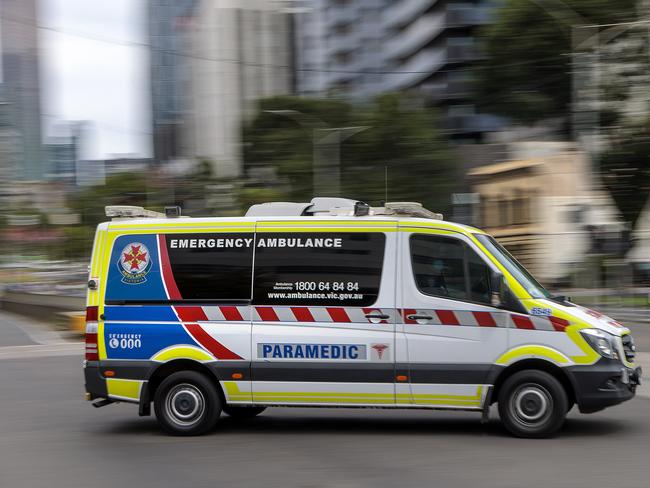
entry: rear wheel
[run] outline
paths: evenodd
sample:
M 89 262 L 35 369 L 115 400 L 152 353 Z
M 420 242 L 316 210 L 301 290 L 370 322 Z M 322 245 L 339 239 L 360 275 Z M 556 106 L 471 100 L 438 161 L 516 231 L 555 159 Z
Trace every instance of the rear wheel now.
M 498 401 L 499 414 L 503 424 L 510 433 L 518 437 L 535 438 L 547 437 L 558 431 L 564 423 L 569 404 L 566 392 L 561 384 L 555 377 L 543 371 L 533 370 L 524 370 L 514 374 L 504 382 L 500 390 Z
M 224 405 L 223 410 L 226 414 L 235 419 L 247 419 L 252 418 L 260 414 L 267 409 L 264 407 L 254 407 L 242 406 Z
M 154 408 L 157 419 L 162 429 L 169 434 L 183 436 L 203 435 L 215 426 L 221 412 L 221 402 L 218 394 L 212 382 L 205 375 L 192 371 L 184 371 L 172 374 L 164 379 L 156 391 L 154 399 Z

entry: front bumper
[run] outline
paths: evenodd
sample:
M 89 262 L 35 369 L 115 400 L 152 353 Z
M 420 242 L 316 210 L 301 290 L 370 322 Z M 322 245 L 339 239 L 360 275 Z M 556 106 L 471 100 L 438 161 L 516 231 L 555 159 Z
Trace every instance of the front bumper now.
M 594 365 L 586 366 L 574 366 L 567 369 L 567 373 L 575 391 L 577 404 L 582 413 L 592 413 L 628 400 L 634 397 L 637 385 L 640 385 L 641 367 L 629 368 L 618 361 L 603 358 Z

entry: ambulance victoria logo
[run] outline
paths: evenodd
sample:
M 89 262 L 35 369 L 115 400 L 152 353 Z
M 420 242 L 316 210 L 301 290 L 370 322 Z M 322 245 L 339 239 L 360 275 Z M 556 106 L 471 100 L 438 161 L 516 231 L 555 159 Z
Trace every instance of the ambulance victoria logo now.
M 139 284 L 146 281 L 146 277 L 152 266 L 152 262 L 148 248 L 143 243 L 135 242 L 127 245 L 121 252 L 118 264 L 119 269 L 123 277 L 121 282 L 129 284 Z

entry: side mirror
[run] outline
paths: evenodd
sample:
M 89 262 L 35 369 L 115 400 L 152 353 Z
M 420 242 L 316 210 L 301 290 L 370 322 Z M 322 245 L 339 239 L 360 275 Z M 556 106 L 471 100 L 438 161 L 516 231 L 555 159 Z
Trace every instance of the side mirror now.
M 503 306 L 503 298 L 505 287 L 505 282 L 503 274 L 499 272 L 491 272 L 490 285 L 491 305 L 496 308 L 499 308 Z

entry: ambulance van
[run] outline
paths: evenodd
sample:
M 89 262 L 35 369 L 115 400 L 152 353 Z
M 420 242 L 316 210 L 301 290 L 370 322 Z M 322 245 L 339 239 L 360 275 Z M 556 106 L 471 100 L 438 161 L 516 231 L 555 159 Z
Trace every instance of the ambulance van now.
M 468 410 L 477 412 L 485 422 L 491 405 L 496 403 L 502 424 L 516 437 L 545 437 L 558 432 L 572 406 L 588 414 L 633 398 L 642 372 L 634 365 L 635 345 L 628 329 L 616 321 L 548 292 L 492 237 L 473 227 L 452 223 L 414 203 L 387 203 L 382 208 L 340 198 L 314 198 L 310 203 L 271 203 L 252 206 L 243 218 L 185 218 L 174 208 L 165 209 L 168 216 L 136 207 L 106 207 L 112 221 L 99 224 L 94 241 L 87 294 L 85 373 L 86 398 L 98 407 L 122 401 L 137 404 L 141 415 L 150 415 L 151 404 L 162 430 L 175 435 L 199 435 L 214 428 L 222 412 L 236 419 L 252 418 L 269 407 L 296 406 Z

